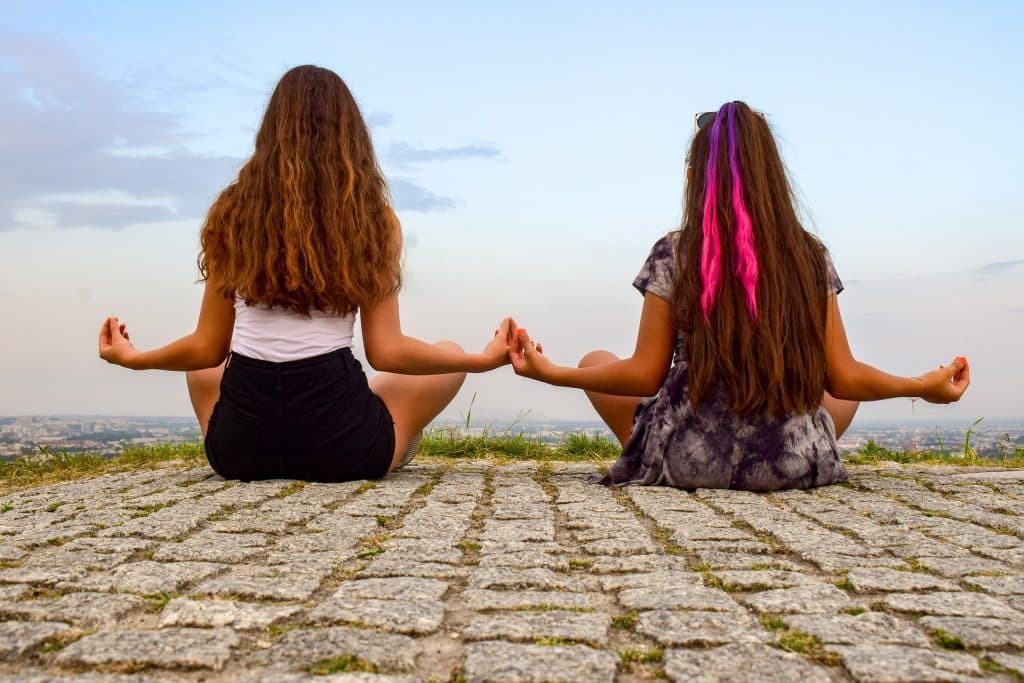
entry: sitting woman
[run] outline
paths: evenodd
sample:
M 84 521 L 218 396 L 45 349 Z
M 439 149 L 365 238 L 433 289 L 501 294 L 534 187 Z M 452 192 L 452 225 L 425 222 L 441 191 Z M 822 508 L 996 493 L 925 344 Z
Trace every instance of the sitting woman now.
M 656 242 L 634 285 L 645 297 L 634 355 L 623 360 L 606 351 L 590 352 L 575 369 L 551 363 L 520 329 L 510 351 L 516 373 L 552 384 L 584 389 L 598 413 L 623 444 L 623 453 L 600 483 L 743 489 L 754 491 L 815 487 L 843 481 L 848 477 L 835 441 L 851 422 L 858 402 L 904 396 L 945 404 L 958 400 L 969 384 L 969 370 L 964 357 L 915 378 L 894 377 L 855 359 L 849 348 L 836 296 L 844 289 L 824 246 L 799 223 L 786 173 L 766 119 L 741 102 L 729 102 L 716 112 L 699 115 L 689 154 L 683 226 Z
M 154 351 L 137 352 L 118 318 L 108 318 L 100 330 L 99 352 L 102 359 L 128 368 L 188 371 L 188 386 L 212 468 L 223 477 L 243 480 L 289 478 L 328 482 L 382 477 L 414 456 L 421 431 L 454 397 L 468 372 L 484 372 L 507 363 L 509 320 L 504 322 L 481 354 L 468 354 L 451 341 L 431 344 L 403 335 L 399 317 L 401 234 L 363 117 L 343 80 L 330 70 L 303 65 L 287 72 L 275 88 L 256 138 L 254 154 L 212 205 L 201 232 L 199 269 L 206 286 L 195 332 Z M 366 359 L 381 373 L 369 383 L 351 348 L 356 312 L 360 313 Z

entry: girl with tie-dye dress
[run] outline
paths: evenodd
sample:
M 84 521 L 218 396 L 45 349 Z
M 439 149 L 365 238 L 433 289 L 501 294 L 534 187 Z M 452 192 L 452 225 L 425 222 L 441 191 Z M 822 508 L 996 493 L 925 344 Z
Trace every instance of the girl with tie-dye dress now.
M 837 302 L 843 286 L 823 245 L 800 225 L 785 170 L 766 118 L 740 101 L 727 103 L 716 112 L 700 114 L 689 154 L 683 225 L 656 242 L 633 285 L 645 296 L 634 355 L 623 360 L 606 351 L 591 351 L 574 368 L 553 364 L 521 329 L 510 351 L 516 373 L 552 384 L 584 389 L 598 413 L 623 444 L 623 453 L 599 482 L 612 485 L 632 484 L 741 489 L 756 491 L 814 487 L 843 481 L 848 477 L 835 441 L 849 424 L 860 401 L 906 396 L 943 404 L 958 400 L 969 384 L 969 369 L 965 357 L 914 378 L 896 377 L 856 360 L 850 351 Z

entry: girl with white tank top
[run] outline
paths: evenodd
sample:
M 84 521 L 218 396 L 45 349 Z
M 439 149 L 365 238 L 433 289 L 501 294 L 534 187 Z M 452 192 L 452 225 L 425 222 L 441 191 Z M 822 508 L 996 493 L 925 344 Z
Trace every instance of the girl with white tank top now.
M 131 344 L 125 325 L 110 316 L 100 330 L 99 353 L 108 362 L 130 368 L 186 371 L 189 393 L 204 437 L 209 464 L 223 477 L 245 480 L 276 478 L 335 481 L 381 477 L 413 457 L 423 428 L 454 398 L 468 372 L 485 372 L 507 363 L 514 322 L 505 318 L 481 353 L 467 353 L 454 342 L 428 343 L 403 334 L 399 314 L 401 227 L 392 209 L 366 124 L 350 91 L 337 74 L 313 65 L 289 70 L 275 87 L 257 134 L 254 153 L 212 205 L 202 228 L 199 270 L 206 285 L 195 331 L 158 349 L 140 352 Z M 379 372 L 370 383 L 351 351 L 357 311 L 360 319 L 366 359 Z

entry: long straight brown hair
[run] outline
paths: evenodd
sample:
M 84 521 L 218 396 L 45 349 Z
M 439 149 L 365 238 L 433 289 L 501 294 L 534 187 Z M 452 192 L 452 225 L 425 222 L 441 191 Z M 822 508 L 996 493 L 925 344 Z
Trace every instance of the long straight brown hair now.
M 723 391 L 733 413 L 780 415 L 811 412 L 821 404 L 826 382 L 825 330 L 828 278 L 824 249 L 820 242 L 803 228 L 797 216 L 795 200 L 771 130 L 764 117 L 741 102 L 731 102 L 720 108 L 714 123 L 703 126 L 694 136 L 688 157 L 692 175 L 686 186 L 684 216 L 678 251 L 679 271 L 674 294 L 674 305 L 685 337 L 689 377 L 689 400 L 697 406 L 717 391 Z
M 308 65 L 293 68 L 283 75 L 272 94 L 256 138 L 254 155 L 242 166 L 238 178 L 223 191 L 210 208 L 201 232 L 200 272 L 204 280 L 212 277 L 225 296 L 240 296 L 249 304 L 284 307 L 307 315 L 315 309 L 344 315 L 396 292 L 401 285 L 400 238 L 386 183 L 377 161 L 368 129 L 351 92 L 340 77 L 328 69 Z

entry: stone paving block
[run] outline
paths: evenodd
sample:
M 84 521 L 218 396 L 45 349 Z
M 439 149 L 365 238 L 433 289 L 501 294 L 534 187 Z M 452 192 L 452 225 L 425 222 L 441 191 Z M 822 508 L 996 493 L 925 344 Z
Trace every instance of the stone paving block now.
M 761 554 L 715 551 L 698 551 L 696 555 L 700 562 L 708 564 L 712 569 L 756 569 L 762 567 L 796 571 L 802 569 L 794 561 L 770 554 Z
M 613 681 L 619 659 L 607 651 L 597 650 L 584 645 L 562 646 L 546 646 L 508 643 L 497 640 L 466 644 L 466 658 L 463 667 L 464 675 L 469 682 L 518 683 L 576 683 L 582 681 L 598 683 Z
M 1015 672 L 1019 675 L 1024 675 L 1024 656 L 1005 653 L 990 653 L 986 656 L 993 661 L 1011 671 Z
M 439 580 L 424 578 L 394 577 L 396 578 L 372 578 L 347 581 L 340 586 L 334 597 L 343 598 L 367 598 L 401 600 L 440 600 L 448 590 L 449 584 Z
M 947 557 L 918 557 L 918 562 L 941 576 L 952 578 L 957 578 L 973 574 L 1004 572 L 1010 572 L 1014 570 L 1004 563 L 978 557 L 951 558 Z
M 930 590 L 951 591 L 961 590 L 959 586 L 952 582 L 919 572 L 903 572 L 885 568 L 857 568 L 852 570 L 847 574 L 847 578 L 857 592 L 865 593 L 876 592 L 896 592 Z
M 823 584 L 765 591 L 740 598 L 759 612 L 774 614 L 805 613 L 831 613 L 849 609 L 866 609 L 867 606 L 852 599 L 843 591 L 830 584 Z
M 577 593 L 562 591 L 539 591 L 527 590 L 505 591 L 474 589 L 467 589 L 461 595 L 462 599 L 469 608 L 476 610 L 509 610 L 547 608 L 564 609 L 589 609 L 594 607 L 597 601 L 591 593 Z
M 320 573 L 297 569 L 284 564 L 264 567 L 240 566 L 234 567 L 223 575 L 203 581 L 191 590 L 192 595 L 235 595 L 258 600 L 283 600 L 288 601 L 307 600 L 321 585 L 324 576 Z
M 390 557 L 386 554 L 376 556 L 370 564 L 358 574 L 367 577 L 400 577 L 404 576 L 447 579 L 454 579 L 464 572 L 461 568 L 450 564 L 431 562 L 424 562 L 396 557 Z
M 555 638 L 583 642 L 599 646 L 607 644 L 607 633 L 610 617 L 606 615 L 559 611 L 541 611 L 537 612 L 518 612 L 478 616 L 471 620 L 468 626 L 462 633 L 465 638 L 472 640 L 502 639 L 516 641 L 529 641 L 541 638 Z
M 22 597 L 30 591 L 29 586 L 22 584 L 13 584 L 9 585 L 0 585 L 0 601 L 15 600 Z
M 517 541 L 554 541 L 555 533 L 553 520 L 547 519 L 545 520 L 492 520 L 487 523 L 480 536 L 481 540 L 498 542 Z
M 681 585 L 646 587 L 626 589 L 618 593 L 618 600 L 627 609 L 645 610 L 660 609 L 678 609 L 708 611 L 732 611 L 742 609 L 728 594 L 722 591 L 701 586 L 681 584 Z
M 0 617 L 7 619 L 26 619 L 36 621 L 58 621 L 86 626 L 105 625 L 112 625 L 131 613 L 143 610 L 147 604 L 145 600 L 136 596 L 86 592 L 84 593 L 69 593 L 58 597 L 0 603 Z
M 653 542 L 645 538 L 631 537 L 633 538 L 617 538 L 597 540 L 583 545 L 583 550 L 587 553 L 593 555 L 636 555 L 654 553 L 658 548 Z
M 165 606 L 160 615 L 159 627 L 187 626 L 202 627 L 230 627 L 241 630 L 264 628 L 278 621 L 285 619 L 303 610 L 298 606 L 289 606 L 279 607 L 225 600 L 193 600 L 186 598 L 175 598 Z
M 90 575 L 79 579 L 62 582 L 59 587 L 95 591 L 112 591 L 148 594 L 177 591 L 186 585 L 203 579 L 226 569 L 225 565 L 212 563 L 194 562 L 162 563 L 149 560 L 143 560 L 122 565 L 109 572 Z
M 638 632 L 646 634 L 664 645 L 673 646 L 701 646 L 751 642 L 767 642 L 775 638 L 761 627 L 749 614 L 742 612 L 711 612 L 655 610 L 640 613 L 637 628 Z
M 1024 621 L 1009 622 L 1003 619 L 980 617 L 943 617 L 925 616 L 918 621 L 923 628 L 941 630 L 959 638 L 969 649 L 994 649 L 1004 647 L 1024 647 Z
M 204 561 L 236 564 L 265 553 L 267 549 L 267 535 L 257 533 L 222 533 L 205 531 L 198 533 L 184 542 L 161 545 L 152 558 L 158 561 Z
M 158 545 L 157 541 L 145 539 L 126 538 L 79 537 L 62 546 L 65 550 L 74 551 L 86 550 L 101 553 L 114 553 L 118 554 L 143 552 L 154 548 Z
M 22 567 L 0 570 L 0 583 L 26 583 L 53 586 L 68 580 L 82 579 L 88 574 L 88 568 L 72 565 L 39 567 Z
M 52 622 L 26 622 L 9 621 L 0 623 L 0 658 L 14 658 L 34 649 L 55 636 L 69 631 L 70 627 L 66 623 Z
M 758 643 L 734 643 L 707 650 L 669 650 L 664 654 L 665 672 L 670 680 L 700 683 L 759 683 L 765 681 L 784 683 L 831 683 L 832 679 L 826 670 L 807 661 L 798 655 Z
M 962 616 L 989 617 L 1019 621 L 1024 619 L 1024 614 L 1013 609 L 1003 601 L 984 594 L 966 592 L 962 593 L 892 594 L 885 597 L 881 604 L 890 609 L 901 612 L 918 613 L 941 616 Z
M 57 663 L 64 666 L 116 667 L 133 668 L 148 666 L 171 669 L 200 669 L 221 670 L 240 640 L 235 632 L 227 628 L 207 629 L 183 628 L 171 628 L 152 631 L 109 631 L 83 638 L 63 649 L 56 659 Z
M 496 552 L 481 555 L 479 565 L 481 567 L 544 568 L 565 571 L 569 569 L 569 559 L 563 555 L 557 555 L 546 552 L 527 550 L 513 552 Z
M 950 682 L 973 681 L 982 673 L 975 658 L 966 654 L 936 651 L 901 645 L 884 645 L 873 644 L 856 646 L 834 645 L 825 646 L 828 651 L 837 653 L 841 657 L 845 667 L 856 681 L 871 682 L 913 683 L 932 681 L 945 683 Z
M 336 624 L 343 623 L 373 627 L 395 632 L 421 635 L 434 632 L 438 629 L 443 619 L 445 610 L 443 603 L 437 600 L 406 598 L 398 600 L 370 599 L 360 599 L 337 595 L 322 603 L 308 614 L 308 621 Z
M 652 572 L 666 570 L 687 571 L 687 561 L 683 556 L 671 555 L 650 554 L 646 555 L 599 557 L 587 558 L 591 564 L 590 571 L 596 574 L 610 574 L 630 572 Z
M 149 675 L 109 674 L 95 673 L 73 674 L 56 674 L 41 672 L 35 672 L 19 669 L 18 673 L 11 675 L 0 674 L 0 683 L 186 683 L 186 679 L 176 676 L 161 675 L 158 680 Z
M 346 656 L 357 657 L 379 668 L 393 672 L 411 672 L 422 649 L 420 643 L 408 636 L 341 626 L 323 628 L 294 630 L 286 632 L 276 644 L 254 657 L 253 661 L 273 669 L 286 669 L 295 670 L 306 669 L 322 660 Z
M 779 570 L 721 570 L 712 573 L 731 589 L 749 591 L 795 587 L 805 585 L 826 583 L 826 579 L 804 573 Z
M 340 674 L 324 675 L 280 674 L 273 674 L 256 679 L 251 683 L 423 683 L 422 679 L 400 675 L 392 675 L 361 672 L 349 672 Z
M 866 643 L 898 644 L 927 647 L 931 644 L 925 633 L 911 622 L 901 620 L 887 613 L 867 612 L 859 615 L 837 614 L 825 614 L 793 615 L 784 617 L 784 622 L 791 628 L 810 634 L 823 643 L 858 645 Z
M 964 582 L 969 585 L 976 586 L 986 592 L 1001 596 L 1024 595 L 1024 576 L 1019 575 L 1015 576 L 973 576 L 964 578 Z
M 469 577 L 469 586 L 473 588 L 487 589 L 492 588 L 511 590 L 520 589 L 561 590 L 577 592 L 585 591 L 585 586 L 577 579 L 568 575 L 541 568 L 517 569 L 495 568 L 479 568 L 471 573 Z
M 463 553 L 457 548 L 446 542 L 438 542 L 431 539 L 403 538 L 395 538 L 387 541 L 384 545 L 388 552 L 416 558 L 421 561 L 430 562 L 437 562 L 451 564 L 459 564 L 463 559 Z
M 606 591 L 615 591 L 627 588 L 649 588 L 682 584 L 695 585 L 703 585 L 703 577 L 700 573 L 671 570 L 609 576 L 602 577 L 600 581 L 602 589 Z

